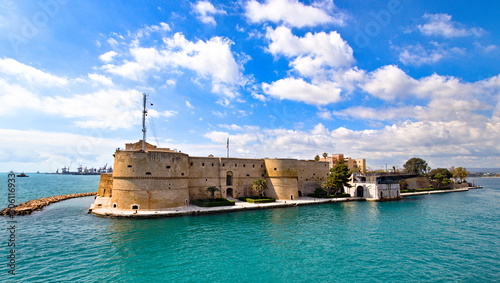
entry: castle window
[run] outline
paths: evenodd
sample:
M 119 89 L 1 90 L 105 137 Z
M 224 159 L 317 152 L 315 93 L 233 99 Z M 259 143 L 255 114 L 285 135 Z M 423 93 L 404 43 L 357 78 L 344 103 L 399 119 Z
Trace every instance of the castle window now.
M 227 171 L 226 178 L 226 184 L 227 186 L 231 186 L 233 182 L 232 183 L 233 179 L 233 174 L 230 170 L 228 173 Z
M 251 175 L 247 174 L 245 175 L 248 177 Z
M 243 167 L 246 167 L 245 163 L 244 165 L 243 163 Z
M 151 172 L 146 172 L 146 175 L 151 175 Z
M 170 169 L 172 167 L 170 166 L 166 166 L 166 169 Z
M 255 168 L 255 164 L 254 165 L 253 163 L 252 168 Z
M 131 165 L 127 165 L 128 168 L 131 168 L 133 166 Z
M 193 162 L 192 163 L 191 161 L 190 166 L 193 166 Z
M 223 162 L 222 166 L 224 167 L 225 165 Z
M 135 204 L 131 206 L 131 209 L 135 210 L 139 209 L 139 205 Z
M 184 173 L 181 173 L 181 176 L 184 176 Z
M 237 164 L 235 164 L 235 167 L 237 167 Z
M 213 168 L 214 164 L 214 163 L 211 164 Z
M 117 208 L 117 203 L 113 203 L 113 208 Z
M 274 168 L 275 172 L 277 169 L 278 168 Z
M 205 166 L 205 163 L 202 163 L 202 166 Z

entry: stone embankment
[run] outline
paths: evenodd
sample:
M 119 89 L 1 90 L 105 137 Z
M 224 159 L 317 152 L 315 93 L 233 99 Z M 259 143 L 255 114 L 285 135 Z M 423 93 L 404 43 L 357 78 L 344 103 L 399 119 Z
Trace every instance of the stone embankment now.
M 93 196 L 97 193 L 93 192 L 83 193 L 65 195 L 49 197 L 37 199 L 22 203 L 12 208 L 6 208 L 0 211 L 0 215 L 4 216 L 17 215 L 27 215 L 32 213 L 33 211 L 40 210 L 44 207 L 53 203 L 72 198 L 84 197 L 89 196 Z

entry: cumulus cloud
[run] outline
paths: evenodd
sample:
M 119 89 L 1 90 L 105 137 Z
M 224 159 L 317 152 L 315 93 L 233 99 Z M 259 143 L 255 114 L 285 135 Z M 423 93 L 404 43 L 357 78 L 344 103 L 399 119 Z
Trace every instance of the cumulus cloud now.
M 116 55 L 118 55 L 118 53 L 114 51 L 109 51 L 99 56 L 99 59 L 106 63 L 107 63 L 111 62 Z
M 273 97 L 281 99 L 286 99 L 303 102 L 314 105 L 324 105 L 340 101 L 341 99 L 340 93 L 341 91 L 337 84 L 330 82 L 315 84 L 308 83 L 302 79 L 286 78 L 274 82 L 271 84 L 263 83 L 263 89 L 265 93 Z
M 233 42 L 226 38 L 220 37 L 214 37 L 207 40 L 190 41 L 181 33 L 177 33 L 170 37 L 163 37 L 163 45 L 158 47 L 142 47 L 134 45 L 128 50 L 130 59 L 123 60 L 123 64 L 107 64 L 101 67 L 104 71 L 114 74 L 136 81 L 142 81 L 150 75 L 156 74 L 159 72 L 178 72 L 179 68 L 193 71 L 199 77 L 210 81 L 212 85 L 212 91 L 226 96 L 231 98 L 237 96 L 236 88 L 245 82 L 240 70 L 242 68 L 235 58 L 231 50 L 231 46 Z
M 213 4 L 208 1 L 199 1 L 194 4 L 193 5 L 193 9 L 195 13 L 200 21 L 206 24 L 216 25 L 216 22 L 214 18 L 214 15 L 219 14 L 226 14 L 225 10 L 216 9 Z
M 483 32 L 483 30 L 479 28 L 466 28 L 462 25 L 456 22 L 452 21 L 452 17 L 451 15 L 440 13 L 442 14 L 426 14 L 422 17 L 426 20 L 426 23 L 422 25 L 417 25 L 417 27 L 422 34 L 430 36 L 442 36 L 448 38 L 458 37 L 473 36 L 480 36 Z
M 290 65 L 301 74 L 310 77 L 318 74 L 325 68 L 332 68 L 349 67 L 354 63 L 353 50 L 341 37 L 336 31 L 312 33 L 308 32 L 304 37 L 300 37 L 293 35 L 290 29 L 281 25 L 275 29 L 268 28 L 266 36 L 271 42 L 268 48 L 269 52 L 274 55 L 283 55 L 292 59 Z
M 303 4 L 297 0 L 267 0 L 262 4 L 255 0 L 247 1 L 246 8 L 246 16 L 251 22 L 258 23 L 268 21 L 285 24 L 292 27 L 299 27 L 314 26 L 324 24 L 331 24 L 344 25 L 344 20 L 342 14 L 338 14 L 338 17 L 335 18 L 330 15 L 319 7 L 309 6 Z

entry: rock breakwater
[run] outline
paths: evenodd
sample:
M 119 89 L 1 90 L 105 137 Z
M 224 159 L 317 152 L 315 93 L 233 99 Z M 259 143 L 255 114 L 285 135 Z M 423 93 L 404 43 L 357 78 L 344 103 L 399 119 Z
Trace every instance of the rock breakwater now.
M 12 208 L 6 208 L 0 211 L 0 215 L 4 216 L 17 215 L 26 215 L 30 214 L 34 211 L 44 209 L 42 208 L 53 203 L 72 198 L 91 196 L 93 196 L 97 193 L 93 192 L 83 193 L 65 195 L 48 197 L 29 201 L 20 204 Z

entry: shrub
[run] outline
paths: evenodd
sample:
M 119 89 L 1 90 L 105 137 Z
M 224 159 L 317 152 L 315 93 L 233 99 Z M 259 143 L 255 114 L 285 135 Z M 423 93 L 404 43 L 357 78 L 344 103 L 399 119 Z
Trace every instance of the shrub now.
M 275 202 L 275 200 L 274 198 L 264 197 L 240 197 L 239 200 L 251 203 L 266 203 Z
M 197 199 L 192 201 L 193 204 L 202 207 L 207 207 L 226 206 L 230 206 L 235 205 L 235 202 L 224 198 L 216 198 L 214 199 Z

